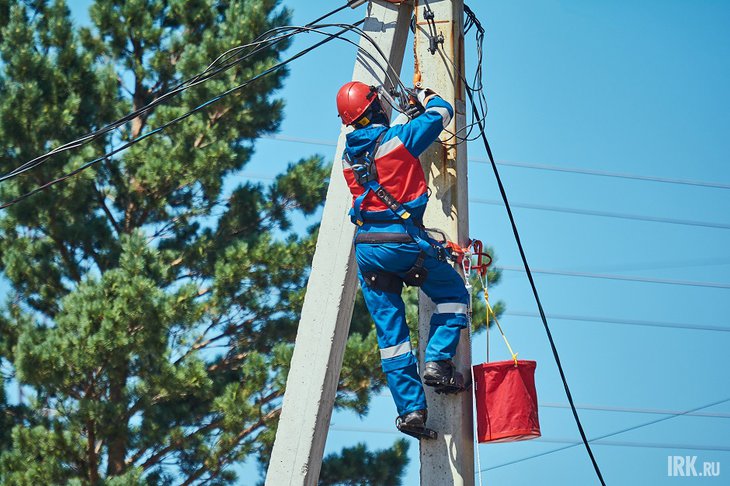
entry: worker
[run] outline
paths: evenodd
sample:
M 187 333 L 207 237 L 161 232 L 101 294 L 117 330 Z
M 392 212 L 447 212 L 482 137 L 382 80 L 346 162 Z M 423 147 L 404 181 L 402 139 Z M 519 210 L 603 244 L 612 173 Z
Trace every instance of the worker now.
M 442 244 L 429 236 L 422 222 L 429 195 L 424 173 L 418 158 L 438 137 L 453 116 L 453 107 L 430 89 L 413 90 L 421 113 L 406 123 L 390 125 L 378 88 L 356 81 L 343 85 L 337 95 L 337 107 L 342 123 L 354 129 L 347 135 L 343 158 L 344 175 L 353 197 L 351 219 L 357 226 L 354 242 L 360 283 L 365 302 L 376 326 L 382 366 L 398 412 L 396 426 L 400 431 L 417 438 L 436 438 L 437 434 L 426 427 L 427 405 L 411 342 L 401 293 L 404 285 L 417 286 L 437 305 L 431 319 L 422 381 L 439 393 L 457 393 L 465 389 L 463 377 L 455 368 L 452 360 L 462 331 L 468 324 L 469 294 L 461 277 L 448 261 L 448 253 Z

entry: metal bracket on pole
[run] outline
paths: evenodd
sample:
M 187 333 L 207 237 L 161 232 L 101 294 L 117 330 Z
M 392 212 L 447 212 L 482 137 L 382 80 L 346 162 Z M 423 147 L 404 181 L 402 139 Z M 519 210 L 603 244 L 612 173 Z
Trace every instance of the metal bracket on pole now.
M 354 228 L 346 215 L 351 205 L 351 196 L 342 174 L 341 163 L 346 131 L 344 128 L 338 142 L 318 239 L 306 292 L 275 441 L 265 483 L 269 486 L 317 485 L 351 318 L 356 288 L 356 271 L 352 243 Z M 368 16 L 363 28 L 387 56 L 387 60 L 396 72 L 400 73 L 408 32 L 408 26 L 412 7 L 406 4 L 397 5 L 383 0 L 373 0 L 368 7 Z M 381 65 L 386 62 L 368 40 L 362 37 L 352 79 L 375 85 L 387 85 L 384 71 L 370 59 L 375 58 Z

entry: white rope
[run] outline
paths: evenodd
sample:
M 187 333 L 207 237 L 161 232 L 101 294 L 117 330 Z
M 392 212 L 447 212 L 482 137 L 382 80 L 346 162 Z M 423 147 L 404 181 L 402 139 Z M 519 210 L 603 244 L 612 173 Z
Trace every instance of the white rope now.
M 462 262 L 462 269 L 464 272 L 465 285 L 470 297 L 467 314 L 468 321 L 469 347 L 469 366 L 471 377 L 472 387 L 475 387 L 475 377 L 472 362 L 473 357 L 471 340 L 472 336 L 472 322 L 473 288 L 470 283 L 469 279 L 471 268 L 471 254 L 465 252 Z M 474 445 L 477 461 L 477 466 L 479 486 L 483 486 L 482 471 L 478 437 L 478 433 L 476 417 L 476 406 L 474 406 L 474 414 L 472 422 L 473 429 Z

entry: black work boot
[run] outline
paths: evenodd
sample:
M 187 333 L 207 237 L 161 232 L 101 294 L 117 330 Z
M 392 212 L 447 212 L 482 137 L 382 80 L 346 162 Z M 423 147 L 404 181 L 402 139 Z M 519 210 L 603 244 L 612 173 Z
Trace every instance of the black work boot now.
M 438 436 L 436 432 L 425 427 L 425 425 L 427 418 L 427 410 L 424 409 L 411 412 L 403 415 L 396 418 L 396 426 L 399 431 L 418 439 L 436 439 Z
M 463 376 L 455 370 L 454 363 L 450 360 L 445 360 L 433 361 L 425 363 L 425 370 L 423 374 L 423 380 L 424 384 L 434 387 L 434 392 L 448 394 L 458 393 L 466 389 Z

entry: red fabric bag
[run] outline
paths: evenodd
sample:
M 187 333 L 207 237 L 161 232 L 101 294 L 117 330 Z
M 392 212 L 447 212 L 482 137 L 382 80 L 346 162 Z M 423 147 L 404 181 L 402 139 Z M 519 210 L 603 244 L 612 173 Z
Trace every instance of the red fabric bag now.
M 509 361 L 489 362 L 473 366 L 474 390 L 476 402 L 478 442 L 506 442 L 524 440 L 540 437 L 537 397 L 534 377 L 536 361 L 518 360 L 516 366 L 514 359 Z

